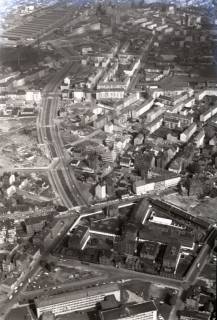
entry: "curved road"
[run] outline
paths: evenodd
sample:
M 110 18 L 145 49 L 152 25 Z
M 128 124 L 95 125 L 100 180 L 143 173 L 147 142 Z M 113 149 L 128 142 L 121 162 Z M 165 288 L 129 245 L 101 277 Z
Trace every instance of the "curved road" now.
M 44 89 L 43 94 L 42 103 L 37 123 L 37 128 L 39 143 L 46 145 L 49 151 L 51 159 L 58 159 L 58 165 L 54 168 L 50 170 L 49 175 L 52 186 L 59 197 L 63 205 L 69 208 L 80 205 L 86 204 L 86 202 L 82 195 L 81 191 L 80 191 L 76 180 L 74 176 L 68 168 L 65 161 L 64 155 L 64 151 L 61 146 L 62 142 L 58 133 L 58 129 L 55 123 L 57 112 L 59 99 L 58 96 L 58 87 L 62 80 L 72 68 L 77 73 L 79 68 L 79 64 L 74 63 L 68 63 L 64 68 L 60 70 Z

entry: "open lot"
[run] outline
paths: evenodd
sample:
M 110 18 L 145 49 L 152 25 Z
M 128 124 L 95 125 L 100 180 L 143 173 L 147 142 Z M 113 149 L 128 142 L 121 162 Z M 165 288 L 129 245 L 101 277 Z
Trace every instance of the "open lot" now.
M 0 150 L 1 154 L 0 165 L 0 171 L 9 171 L 15 168 L 24 167 L 41 167 L 49 165 L 49 161 L 38 146 L 37 137 L 37 133 L 35 127 L 25 128 L 25 124 L 20 125 L 19 123 L 15 123 L 15 129 L 14 126 L 14 122 L 8 121 L 0 121 L 2 133 L 0 133 Z
M 101 275 L 101 273 L 97 271 L 89 270 L 86 268 L 83 269 L 76 267 L 71 266 L 63 265 L 63 263 L 59 263 L 51 272 L 49 272 L 45 270 L 41 270 L 36 276 L 32 282 L 28 285 L 27 290 L 28 291 L 32 291 L 40 289 L 49 289 L 54 290 L 59 288 L 62 286 L 67 285 L 65 286 L 75 283 L 79 283 L 79 281 L 84 280 L 92 279 Z
M 164 197 L 165 200 L 187 211 L 194 216 L 202 218 L 207 221 L 211 223 L 216 223 L 217 221 L 217 215 L 216 210 L 217 202 L 217 198 L 207 198 L 202 200 L 198 200 L 196 196 L 182 196 L 178 194 L 171 194 L 169 195 Z

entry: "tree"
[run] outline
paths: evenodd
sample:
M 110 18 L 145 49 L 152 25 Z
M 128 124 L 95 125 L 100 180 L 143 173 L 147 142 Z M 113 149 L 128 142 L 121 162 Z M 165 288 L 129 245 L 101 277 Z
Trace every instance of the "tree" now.
M 200 164 L 199 166 L 198 162 L 194 162 L 190 163 L 188 167 L 187 168 L 187 169 L 189 173 L 194 175 L 195 174 L 200 172 Z
M 215 136 L 215 132 L 216 132 L 214 128 L 211 126 L 206 126 L 205 129 L 205 135 L 207 140 L 209 140 Z

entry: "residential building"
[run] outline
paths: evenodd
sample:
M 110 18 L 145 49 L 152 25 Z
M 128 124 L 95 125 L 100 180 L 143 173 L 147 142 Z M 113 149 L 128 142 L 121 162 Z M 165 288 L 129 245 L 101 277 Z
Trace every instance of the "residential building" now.
M 205 132 L 204 129 L 201 129 L 197 135 L 196 136 L 194 140 L 195 143 L 197 148 L 201 147 L 203 145 L 205 136 Z
M 171 129 L 175 129 L 176 127 L 180 127 L 184 128 L 190 126 L 193 122 L 193 117 L 191 116 L 186 116 L 176 113 L 165 112 L 164 117 L 164 125 L 169 128 Z
M 46 222 L 44 218 L 39 216 L 37 217 L 32 217 L 25 219 L 25 223 L 26 231 L 28 235 L 32 235 L 36 232 L 40 232 L 43 228 L 44 227 Z
M 126 65 L 129 67 L 125 69 L 124 72 L 124 73 L 130 77 L 132 77 L 134 73 L 136 70 L 137 69 L 139 68 L 140 64 L 140 59 L 138 58 L 129 65 Z
M 86 98 L 86 94 L 85 94 L 84 90 L 80 89 L 74 89 L 73 92 L 73 96 L 75 101 L 81 101 L 85 99 Z
M 35 109 L 30 107 L 31 108 L 22 108 L 20 112 L 20 115 L 23 116 L 34 116 L 35 114 Z
M 106 100 L 110 99 L 119 100 L 124 98 L 125 91 L 122 89 L 113 89 L 105 90 L 101 89 L 103 90 L 97 90 L 96 95 L 96 100 Z
M 213 88 L 215 87 L 203 90 L 197 94 L 196 98 L 198 99 L 196 100 L 201 100 L 206 96 L 217 96 L 217 88 Z
M 202 312 L 191 310 L 181 310 L 183 311 L 179 311 L 178 318 L 180 320 L 207 320 L 211 319 L 211 314 L 208 312 Z
M 85 290 L 78 290 L 74 292 L 67 293 L 56 295 L 58 296 L 43 297 L 36 299 L 35 302 L 37 313 L 38 318 L 45 312 L 52 311 L 55 315 L 65 314 L 77 311 L 82 310 L 92 309 L 96 307 L 97 303 L 103 301 L 106 296 L 110 295 L 114 295 L 117 301 L 120 301 L 120 290 L 117 284 L 108 284 L 95 287 L 89 288 Z
M 184 143 L 188 142 L 192 135 L 196 132 L 197 128 L 197 124 L 196 123 L 192 123 L 188 128 L 181 133 L 180 137 L 180 141 Z
M 16 240 L 16 229 L 15 225 L 14 220 L 10 219 L 6 219 L 0 222 L 0 245 L 6 243 L 14 243 Z
M 154 105 L 156 106 L 153 106 L 149 112 L 147 112 L 146 117 L 147 124 L 148 123 L 152 122 L 164 113 L 165 111 L 164 107 L 158 106 Z
M 153 133 L 160 128 L 163 122 L 163 117 L 161 114 L 160 116 L 147 125 L 146 128 L 149 132 L 149 134 L 152 134 Z
M 106 198 L 106 185 L 102 184 L 104 185 L 98 184 L 95 189 L 95 194 L 98 199 L 102 200 Z
M 130 157 L 121 157 L 120 160 L 120 165 L 121 167 L 125 167 L 129 168 L 132 164 L 132 161 Z
M 30 102 L 32 101 L 38 103 L 40 102 L 42 97 L 41 96 L 41 92 L 38 90 L 29 90 L 25 92 L 27 93 L 26 94 L 25 97 L 26 101 L 30 101 Z
M 164 176 L 159 176 L 144 180 L 139 180 L 134 182 L 133 187 L 134 192 L 138 195 L 145 194 L 151 192 L 155 192 L 166 189 L 164 188 L 167 188 L 175 186 L 180 182 L 181 179 L 182 178 L 176 175 L 165 174 Z
M 217 106 L 213 106 L 213 107 L 208 109 L 200 115 L 200 120 L 201 122 L 205 122 L 212 117 L 217 113 Z
M 151 107 L 152 107 L 154 103 L 154 99 L 150 98 L 151 99 L 148 99 L 143 102 L 134 108 L 133 107 L 132 113 L 132 117 L 135 119 L 139 119 L 137 118 L 146 112 L 149 111 Z

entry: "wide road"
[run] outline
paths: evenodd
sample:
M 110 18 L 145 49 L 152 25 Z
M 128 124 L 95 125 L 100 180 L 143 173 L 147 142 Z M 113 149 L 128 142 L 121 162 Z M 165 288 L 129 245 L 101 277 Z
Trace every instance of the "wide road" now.
M 101 265 L 89 263 L 87 264 L 94 269 L 108 274 L 109 276 L 109 280 L 112 281 L 117 281 L 123 279 L 128 279 L 139 280 L 143 282 L 149 282 L 158 284 L 165 285 L 165 287 L 169 287 L 174 289 L 178 289 L 181 288 L 182 282 L 181 280 L 171 278 L 167 278 L 162 276 L 156 275 L 152 275 L 147 273 L 143 273 L 135 271 L 122 268 L 116 268 L 112 266 L 105 265 Z M 82 266 L 82 263 L 76 260 L 70 259 L 69 262 L 71 265 L 78 266 Z
M 208 234 L 202 247 L 198 255 L 193 262 L 185 277 L 185 282 L 189 283 L 190 285 L 194 284 L 208 261 L 209 261 L 210 255 L 215 245 L 215 241 L 217 238 L 217 231 L 216 227 L 212 227 Z
M 52 287 L 38 289 L 31 291 L 27 291 L 23 292 L 20 296 L 20 303 L 24 302 L 27 298 L 32 299 L 43 296 L 43 295 L 58 294 L 68 291 L 83 289 L 85 290 L 88 286 L 99 285 L 99 284 L 115 282 L 123 280 L 137 280 L 145 283 L 146 282 L 154 283 L 177 290 L 181 289 L 182 281 L 174 279 L 142 273 L 137 272 L 132 270 L 122 269 L 118 269 L 114 267 L 110 266 L 101 265 L 97 265 L 90 263 L 86 264 L 82 264 L 80 261 L 71 259 L 59 259 L 58 262 L 58 266 L 65 267 L 72 267 L 77 268 L 81 270 L 84 268 L 95 272 L 98 271 L 99 275 L 94 276 L 91 278 L 82 280 L 74 281 L 70 281 L 67 283 L 60 284 L 53 289 Z
M 79 64 L 69 63 L 61 70 L 52 79 L 45 88 L 43 92 L 42 104 L 39 115 L 39 119 L 37 123 L 38 131 L 38 136 L 39 142 L 45 144 L 49 150 L 51 159 L 59 158 L 59 162 L 58 169 L 52 170 L 50 172 L 52 176 L 52 186 L 61 199 L 62 204 L 68 208 L 71 208 L 75 206 L 87 204 L 83 198 L 80 190 L 79 190 L 77 182 L 73 174 L 68 169 L 65 160 L 64 155 L 64 151 L 61 146 L 62 146 L 62 142 L 59 134 L 58 133 L 58 128 L 55 123 L 59 101 L 58 94 L 58 87 L 62 80 L 67 75 L 70 70 L 73 70 L 76 74 L 79 69 Z

